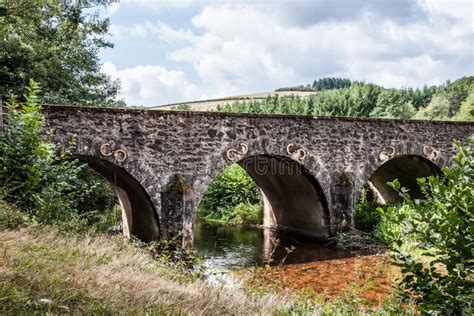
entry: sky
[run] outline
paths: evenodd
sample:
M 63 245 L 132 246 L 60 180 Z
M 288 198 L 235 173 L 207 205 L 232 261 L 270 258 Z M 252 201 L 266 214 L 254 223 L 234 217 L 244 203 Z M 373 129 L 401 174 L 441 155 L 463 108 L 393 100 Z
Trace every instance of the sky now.
M 116 47 L 100 51 L 101 71 L 121 81 L 122 89 L 119 96 L 129 105 L 150 106 L 244 94 L 273 91 L 277 88 L 312 83 L 316 78 L 341 77 L 378 84 L 387 87 L 423 87 L 474 74 L 474 0 L 346 0 L 342 1 L 300 0 L 209 1 L 187 0 L 164 1 L 152 0 L 122 0 L 101 11 L 102 16 L 109 18 L 111 23 L 108 38 Z

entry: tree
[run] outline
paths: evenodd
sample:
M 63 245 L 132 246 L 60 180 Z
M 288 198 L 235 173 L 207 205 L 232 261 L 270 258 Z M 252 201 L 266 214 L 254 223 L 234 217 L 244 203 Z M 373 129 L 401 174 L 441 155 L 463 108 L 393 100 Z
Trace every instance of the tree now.
M 460 109 L 458 113 L 454 118 L 457 120 L 464 121 L 474 121 L 474 88 L 471 88 L 471 90 L 468 96 L 460 106 Z
M 419 119 L 423 119 L 432 120 L 436 119 L 440 120 L 449 118 L 450 110 L 450 103 L 447 97 L 440 95 L 435 95 L 430 102 L 426 107 L 421 109 L 415 114 L 415 118 Z
M 367 117 L 376 105 L 379 94 L 382 90 L 379 86 L 372 84 L 358 83 L 354 83 L 349 90 L 351 91 L 350 97 L 351 103 L 350 109 L 348 109 L 348 116 L 358 116 Z
M 352 83 L 351 83 L 350 79 L 342 78 L 337 78 L 331 77 L 333 78 L 322 78 L 314 81 L 312 87 L 315 91 L 319 91 L 337 89 L 347 88 L 351 86 Z
M 246 102 L 238 101 L 218 107 L 217 111 L 234 112 L 243 112 L 269 114 L 273 113 L 306 115 L 329 116 L 374 117 L 391 118 L 448 119 L 457 119 L 462 106 L 465 120 L 472 106 L 472 101 L 464 101 L 473 87 L 474 77 L 464 77 L 453 82 L 438 86 L 425 87 L 421 89 L 388 89 L 372 84 L 361 82 L 351 82 L 347 79 L 333 78 L 324 78 L 314 82 L 315 89 L 321 89 L 316 93 L 305 97 L 289 96 L 278 96 L 269 97 L 262 101 L 256 101 Z M 333 88 L 348 86 L 347 88 Z
M 406 204 L 400 208 L 389 207 L 387 211 L 379 210 L 389 222 L 396 224 L 400 229 L 390 230 L 385 238 L 389 241 L 389 247 L 393 251 L 396 264 L 400 266 L 403 277 L 401 284 L 405 294 L 412 297 L 416 300 L 418 308 L 429 314 L 445 314 L 468 315 L 474 312 L 472 304 L 474 300 L 474 193 L 474 156 L 468 147 L 464 148 L 457 143 L 458 153 L 454 159 L 454 165 L 451 169 L 443 168 L 441 177 L 431 176 L 427 178 L 418 179 L 418 183 L 425 197 L 421 200 L 413 200 L 397 180 L 389 184 L 398 191 Z M 406 242 L 413 243 L 415 248 L 422 251 L 421 256 L 408 252 L 403 246 Z
M 205 216 L 209 216 L 218 219 L 233 217 L 235 208 L 240 204 L 254 205 L 259 203 L 260 199 L 260 195 L 257 186 L 244 169 L 237 164 L 233 164 L 226 169 L 219 175 L 215 178 L 208 188 L 202 199 L 200 213 Z
M 370 115 L 371 117 L 390 118 L 410 118 L 414 115 L 416 111 L 409 98 L 408 94 L 401 90 L 391 89 L 386 89 L 381 92 L 378 97 L 375 108 L 371 111 Z
M 442 94 L 448 99 L 450 103 L 449 114 L 450 117 L 454 116 L 459 111 L 461 103 L 467 98 L 470 92 L 474 87 L 474 75 L 469 77 L 463 77 L 453 82 L 452 83 L 448 81 L 442 89 Z
M 0 198 L 10 204 L 14 204 L 22 211 L 38 222 L 54 223 L 67 225 L 71 224 L 78 228 L 77 224 L 95 221 L 109 218 L 109 207 L 115 204 L 115 198 L 109 199 L 113 193 L 109 186 L 104 186 L 105 179 L 101 178 L 85 165 L 74 159 L 68 149 L 62 151 L 59 146 L 51 141 L 50 137 L 45 131 L 45 119 L 41 112 L 41 107 L 38 103 L 39 85 L 32 80 L 27 89 L 28 93 L 24 97 L 25 103 L 20 105 L 14 97 L 6 104 L 7 112 L 6 119 L 7 123 L 4 136 L 0 138 Z
M 461 105 L 464 105 L 464 118 L 469 112 L 466 108 L 470 107 L 469 102 L 465 103 L 465 102 L 474 88 L 474 76 L 469 77 L 463 77 L 453 82 L 448 81 L 443 85 L 431 90 L 434 94 L 430 100 L 429 104 L 427 106 L 421 107 L 415 117 L 422 119 L 458 119 L 461 109 Z
M 119 90 L 119 83 L 110 79 L 107 75 L 100 73 L 100 64 L 98 56 L 99 49 L 113 47 L 111 43 L 104 40 L 104 35 L 108 32 L 109 20 L 100 18 L 98 12 L 90 11 L 101 5 L 107 5 L 107 1 L 103 0 L 5 0 L 4 5 L 4 16 L 0 17 L 0 29 L 2 36 L 0 44 L 0 84 L 6 85 L 6 92 L 15 95 L 22 95 L 26 92 L 29 80 L 34 79 L 42 85 L 42 91 L 39 97 L 40 102 L 88 105 L 112 105 L 116 104 L 115 98 Z

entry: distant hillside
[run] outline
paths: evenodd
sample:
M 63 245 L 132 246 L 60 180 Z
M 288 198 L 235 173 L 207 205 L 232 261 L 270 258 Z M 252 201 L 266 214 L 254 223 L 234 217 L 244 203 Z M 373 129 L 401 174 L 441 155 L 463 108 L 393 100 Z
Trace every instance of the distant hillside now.
M 352 85 L 351 79 L 344 78 L 328 77 L 326 78 L 317 79 L 311 84 L 294 86 L 292 87 L 285 87 L 274 90 L 278 92 L 283 91 L 315 91 L 313 92 L 319 91 L 339 89 L 348 88 Z
M 291 87 L 287 87 L 276 89 L 275 92 L 267 92 L 234 96 L 205 100 L 186 102 L 167 104 L 154 107 L 151 109 L 169 110 L 176 109 L 181 110 L 204 111 L 209 111 L 216 110 L 218 105 L 222 106 L 226 106 L 236 102 L 240 102 L 263 101 L 269 97 L 277 96 L 281 97 L 296 96 L 301 98 L 314 94 L 319 91 L 339 89 L 351 87 L 352 83 L 349 79 L 328 77 L 315 80 L 312 84 L 302 85 Z
M 229 105 L 237 101 L 241 102 L 262 101 L 268 97 L 277 95 L 281 97 L 290 96 L 304 97 L 315 94 L 317 92 L 297 91 L 280 91 L 276 92 L 268 92 L 235 96 L 230 97 L 206 100 L 187 102 L 168 104 L 152 108 L 153 109 L 166 110 L 170 110 L 184 107 L 184 109 L 195 111 L 209 111 L 216 110 L 218 105 L 224 106 Z
M 286 114 L 324 116 L 338 116 L 416 119 L 443 120 L 459 120 L 470 121 L 474 120 L 474 76 L 460 78 L 454 81 L 447 81 L 442 85 L 425 86 L 421 89 L 405 88 L 396 89 L 383 87 L 375 84 L 356 81 L 352 82 L 348 79 L 334 78 L 324 78 L 315 81 L 312 86 L 315 91 L 279 91 L 244 95 L 215 99 L 164 105 L 153 109 L 176 110 L 211 111 L 265 114 Z
M 337 80 L 332 83 L 330 79 L 326 83 L 322 82 L 324 89 L 305 97 L 271 97 L 261 100 L 252 100 L 244 102 L 232 102 L 225 105 L 220 105 L 217 110 L 224 112 L 264 114 L 285 114 L 323 116 L 338 116 L 413 119 L 442 120 L 453 120 L 470 121 L 474 120 L 474 76 L 460 78 L 454 81 L 447 81 L 443 84 L 434 86 L 426 86 L 421 89 L 405 88 L 396 89 L 363 82 L 352 82 L 349 87 L 335 89 L 333 83 L 337 84 Z M 296 92 L 285 92 L 291 94 L 296 94 Z

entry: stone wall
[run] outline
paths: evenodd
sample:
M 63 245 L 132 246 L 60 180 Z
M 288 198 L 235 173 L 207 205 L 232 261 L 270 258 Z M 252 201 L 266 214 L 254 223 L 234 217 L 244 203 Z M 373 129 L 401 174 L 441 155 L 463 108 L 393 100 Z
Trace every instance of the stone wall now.
M 82 157 L 94 157 L 106 160 L 124 170 L 143 187 L 155 209 L 161 238 L 170 238 L 182 232 L 185 236 L 192 234 L 192 224 L 197 206 L 209 183 L 230 164 L 254 156 L 286 157 L 300 164 L 305 173 L 314 180 L 323 197 L 328 216 L 326 224 L 329 234 L 353 224 L 355 202 L 361 189 L 376 170 L 385 162 L 398 156 L 413 155 L 431 161 L 438 166 L 450 165 L 455 151 L 452 143 L 453 139 L 464 140 L 469 135 L 474 134 L 474 123 L 398 120 L 341 118 L 274 115 L 258 115 L 194 112 L 185 112 L 59 107 L 44 108 L 48 126 L 55 130 L 55 139 L 65 145 L 75 135 L 75 152 Z M 179 204 L 176 190 L 170 190 L 176 183 L 178 177 L 190 188 L 181 193 L 182 200 Z M 105 156 L 99 152 L 102 144 L 110 144 L 102 151 L 111 156 Z M 171 202 L 164 201 L 169 197 Z

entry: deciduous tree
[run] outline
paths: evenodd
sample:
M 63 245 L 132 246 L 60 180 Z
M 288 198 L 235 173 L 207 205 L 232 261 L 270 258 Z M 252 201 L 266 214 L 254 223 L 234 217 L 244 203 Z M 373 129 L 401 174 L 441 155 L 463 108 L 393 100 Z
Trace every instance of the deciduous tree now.
M 107 1 L 101 0 L 5 0 L 0 20 L 0 84 L 6 85 L 6 91 L 15 95 L 23 95 L 26 91 L 29 80 L 33 79 L 41 84 L 43 90 L 39 96 L 40 102 L 89 105 L 113 105 L 119 89 L 119 82 L 113 81 L 106 75 L 100 72 L 100 62 L 98 56 L 99 49 L 112 47 L 112 44 L 104 39 L 109 27 L 109 20 L 101 17 L 97 10 L 100 5 L 107 5 Z

